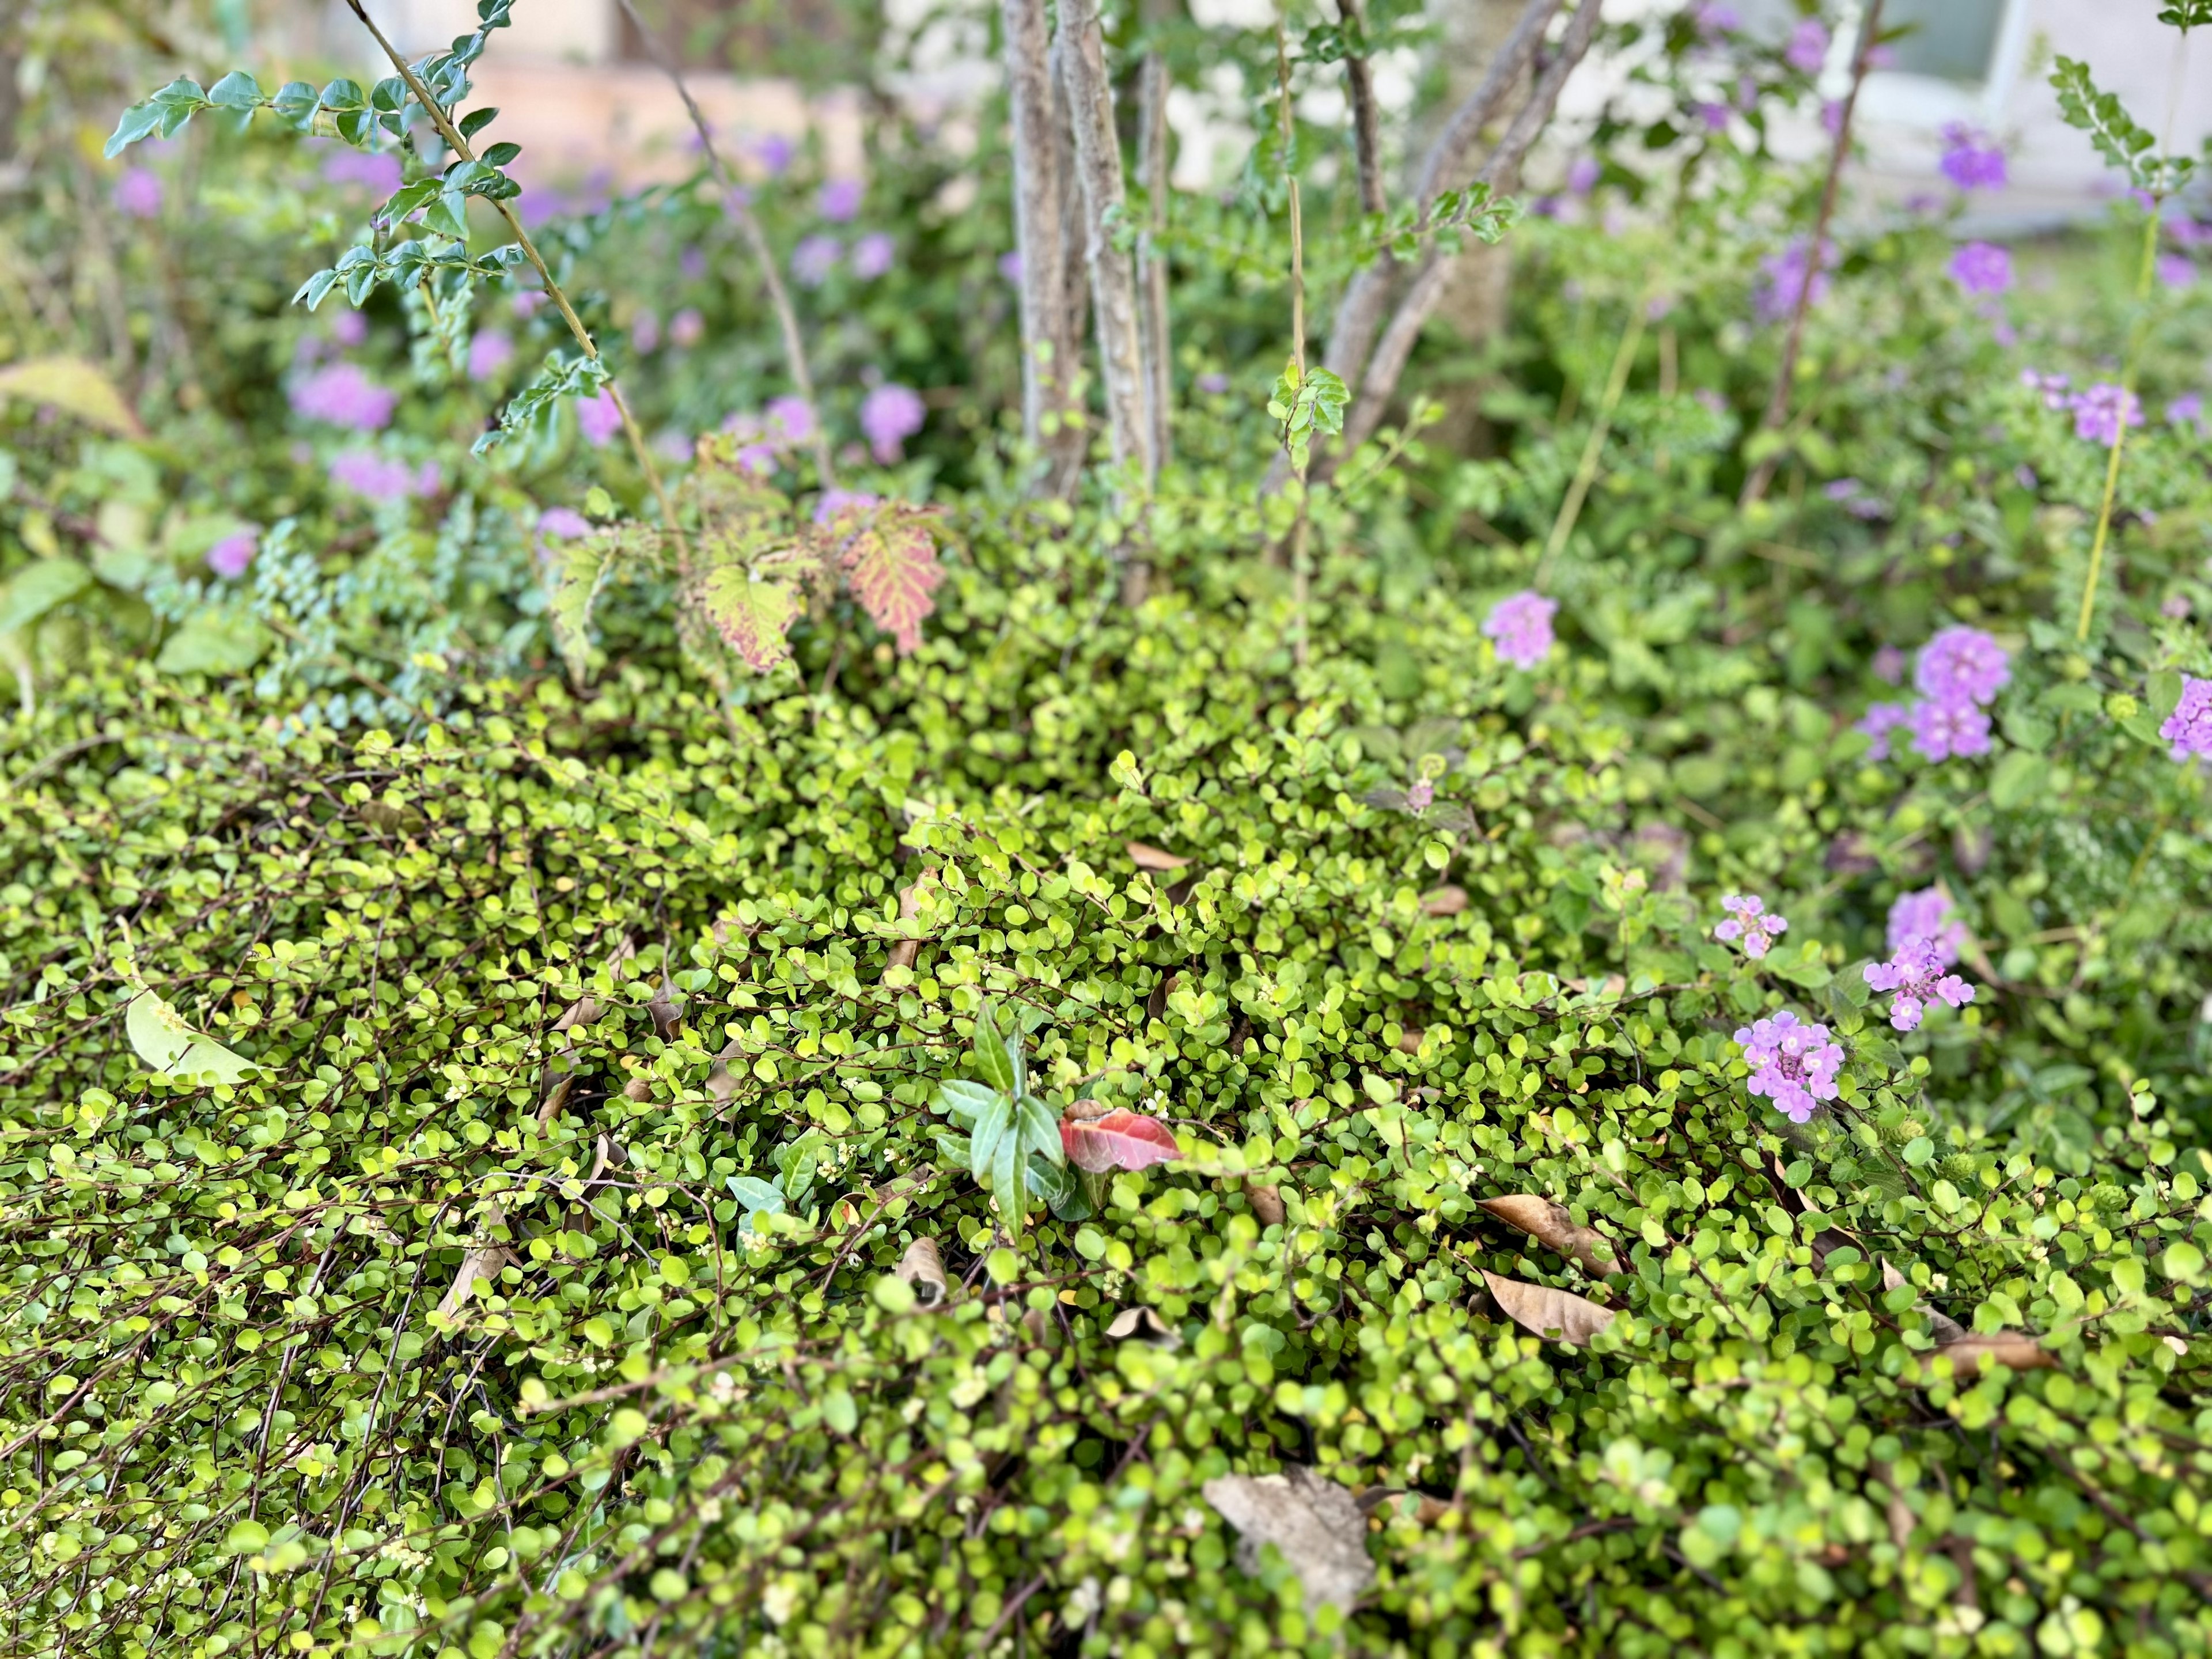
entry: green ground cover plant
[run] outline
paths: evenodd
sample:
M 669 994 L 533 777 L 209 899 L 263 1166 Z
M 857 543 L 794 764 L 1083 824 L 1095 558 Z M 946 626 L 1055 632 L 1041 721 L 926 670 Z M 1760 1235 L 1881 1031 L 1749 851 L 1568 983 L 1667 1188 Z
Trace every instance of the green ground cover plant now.
M 1420 30 L 1379 4 L 1245 32 L 1012 0 L 994 22 L 1009 107 L 967 161 L 886 114 L 878 173 L 855 195 L 807 155 L 754 160 L 741 207 L 719 155 L 684 185 L 545 205 L 465 88 L 508 9 L 486 0 L 483 33 L 379 84 L 229 79 L 153 42 L 112 144 L 147 179 L 108 269 L 148 320 L 125 365 L 21 308 L 0 370 L 5 640 L 20 711 L 0 735 L 0 1622 L 24 1655 L 1481 1654 L 2185 1655 L 2210 1650 L 2212 859 L 2202 836 L 2212 684 L 2195 180 L 2068 58 L 2059 93 L 2142 193 L 2074 244 L 2007 248 L 1954 234 L 2002 150 L 1957 134 L 1941 209 L 1864 220 L 1832 214 L 1868 52 L 1813 7 L 1768 37 L 1708 5 L 1626 24 L 1531 0 L 1478 143 L 1407 195 L 1357 119 L 1365 61 Z M 1213 63 L 1237 68 L 1261 138 L 1238 191 L 1168 193 L 1144 136 L 1082 125 L 1086 73 L 1142 110 Z M 1431 324 L 1426 273 L 1457 233 L 1519 262 L 1507 325 L 1472 343 Z M 1529 162 L 1565 75 L 1592 44 L 1630 56 L 1637 94 Z M 1062 215 L 1024 113 L 1051 21 L 1074 103 Z M 1106 244 L 1085 325 L 1038 277 L 1086 213 Z M 40 15 L 33 49 L 135 39 L 126 14 Z M 1769 131 L 1832 101 L 1834 148 L 1808 167 L 1776 160 Z M 163 332 L 196 306 L 220 316 L 228 356 Z M 47 214 L 22 243 L 64 258 L 88 222 Z M 1343 82 L 1346 131 L 1308 122 L 1298 94 Z

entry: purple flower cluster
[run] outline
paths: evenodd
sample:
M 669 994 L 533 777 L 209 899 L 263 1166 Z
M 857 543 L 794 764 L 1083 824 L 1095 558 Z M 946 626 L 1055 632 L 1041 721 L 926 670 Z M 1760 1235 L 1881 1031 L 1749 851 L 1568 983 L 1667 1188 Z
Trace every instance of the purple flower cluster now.
M 740 412 L 726 417 L 720 429 L 739 439 L 737 464 L 747 471 L 763 473 L 773 470 L 793 448 L 812 439 L 816 428 L 813 409 L 805 399 L 792 395 L 772 398 L 760 415 Z
M 2021 371 L 2021 383 L 2029 390 L 2039 393 L 2046 410 L 2056 410 L 2067 406 L 2067 389 L 2070 384 L 2069 377 L 2063 374 L 2043 374 L 2031 368 Z
M 705 337 L 706 325 L 702 313 L 696 307 L 686 307 L 678 311 L 671 319 L 667 335 L 672 344 L 679 349 L 688 349 L 696 346 Z
M 579 399 L 575 405 L 579 430 L 593 448 L 602 447 L 621 430 L 623 423 L 620 410 L 611 392 L 603 388 L 589 398 Z
M 863 187 L 859 180 L 848 179 L 832 179 L 823 185 L 817 196 L 817 210 L 823 218 L 832 222 L 848 222 L 857 216 L 861 204 Z
M 1920 649 L 1916 660 L 1914 683 L 1922 697 L 1912 703 L 1881 702 L 1872 705 L 1854 727 L 1874 740 L 1869 757 L 1877 761 L 1889 757 L 1892 732 L 1909 727 L 1916 750 L 1930 761 L 1983 755 L 1990 750 L 1990 721 L 1986 710 L 2010 678 L 2008 653 L 1990 636 L 1979 629 L 1955 625 L 1941 630 Z
M 815 234 L 802 239 L 793 249 L 790 262 L 793 278 L 804 287 L 817 288 L 824 284 L 835 271 L 843 249 L 836 237 L 825 234 Z
M 1952 915 L 1952 900 L 1941 888 L 1932 887 L 1900 895 L 1893 903 L 1887 918 L 1887 940 L 1893 952 L 1900 950 L 1907 942 L 1917 939 L 1928 941 L 1942 966 L 1948 967 L 1955 963 L 1967 935 L 1964 924 Z
M 289 399 L 294 410 L 303 416 L 359 431 L 378 431 L 390 422 L 398 400 L 398 393 L 374 383 L 362 368 L 349 362 L 337 362 L 301 379 L 291 389 Z
M 2003 293 L 2011 288 L 2014 278 L 2010 252 L 1989 242 L 1975 241 L 1964 244 L 1952 255 L 1948 271 L 1963 291 L 1970 295 Z
M 2160 283 L 2166 287 L 2178 289 L 2190 287 L 2196 281 L 2196 267 L 2187 254 L 2165 253 L 2159 256 L 2155 263 L 2155 273 Z
M 1847 477 L 1832 481 L 1822 488 L 1826 498 L 1838 502 L 1854 517 L 1871 520 L 1887 517 L 1889 510 L 1887 503 L 1868 491 L 1865 485 L 1857 477 Z
M 1481 632 L 1494 641 L 1499 659 L 1520 669 L 1534 669 L 1549 653 L 1554 643 L 1553 621 L 1559 604 L 1528 589 L 1509 595 L 1492 608 L 1481 626 Z
M 854 276 L 862 281 L 873 281 L 888 273 L 896 259 L 896 243 L 888 233 L 876 232 L 862 235 L 853 246 L 851 267 Z
M 1948 965 L 1932 939 L 1916 935 L 1899 944 L 1888 963 L 1868 964 L 1863 971 L 1865 982 L 1877 993 L 1893 994 L 1889 1018 L 1893 1029 L 1910 1032 L 1920 1025 L 1926 1004 L 1939 1000 L 1955 1009 L 1974 1000 L 1974 988 L 1958 975 L 1944 971 Z
M 1745 957 L 1757 961 L 1767 955 L 1774 939 L 1789 928 L 1787 920 L 1766 911 L 1761 896 L 1729 895 L 1723 897 L 1722 907 L 1729 915 L 1713 928 L 1713 937 L 1726 943 L 1741 939 Z
M 2170 756 L 2177 761 L 2212 757 L 2212 680 L 2184 675 L 2181 696 L 2172 714 L 2160 726 L 2159 736 L 2171 744 Z
M 165 195 L 160 177 L 149 169 L 136 167 L 126 168 L 116 181 L 112 197 L 118 211 L 131 218 L 150 219 L 159 216 Z
M 1954 123 L 1943 128 L 1942 137 L 1945 149 L 1938 166 L 1945 177 L 1962 191 L 2002 188 L 2008 180 L 2005 155 L 1984 134 L 1978 133 L 1962 124 Z
M 259 531 L 249 528 L 226 536 L 214 544 L 204 555 L 205 563 L 216 574 L 227 580 L 236 580 L 243 575 L 258 551 Z
M 859 414 L 860 424 L 878 463 L 890 465 L 903 458 L 903 441 L 921 431 L 926 417 L 926 406 L 921 396 L 910 388 L 892 382 L 873 388 L 863 401 Z
M 443 482 L 437 463 L 427 460 L 413 466 L 400 459 L 382 456 L 372 451 L 362 450 L 343 453 L 331 459 L 329 469 L 331 478 L 339 486 L 372 501 L 392 501 L 435 495 Z
M 2165 406 L 2164 416 L 2168 423 L 2177 425 L 2202 423 L 2204 408 L 2203 395 L 2190 392 L 2172 399 Z
M 1760 275 L 1753 285 L 1753 300 L 1754 313 L 1760 323 L 1771 324 L 1787 319 L 1796 309 L 1802 292 L 1808 307 L 1819 304 L 1829 288 L 1828 272 L 1837 258 L 1833 244 L 1823 242 L 1816 269 L 1811 258 L 1809 240 L 1801 236 L 1777 252 L 1762 260 Z
M 388 197 L 400 189 L 404 178 L 401 159 L 394 153 L 356 151 L 349 148 L 339 148 L 326 156 L 320 170 L 326 183 L 362 185 L 380 197 Z
M 1786 1010 L 1735 1032 L 1735 1040 L 1744 1048 L 1744 1058 L 1753 1071 L 1747 1085 L 1749 1094 L 1766 1097 L 1784 1115 L 1797 1124 L 1809 1121 L 1820 1101 L 1834 1098 L 1838 1092 L 1836 1078 L 1844 1055 L 1823 1024 L 1804 1024 Z
M 481 382 L 490 380 L 507 366 L 515 354 L 512 338 L 501 331 L 486 329 L 477 331 L 471 341 L 467 356 L 467 374 L 471 380 Z
M 1792 68 L 1807 76 L 1817 74 L 1825 64 L 1830 44 L 1829 30 L 1817 20 L 1807 19 L 1798 23 L 1784 50 L 1784 60 Z
M 2108 447 L 2118 440 L 2122 426 L 2141 426 L 2144 418 L 2142 406 L 2136 395 L 2118 385 L 2099 383 L 2066 398 L 2066 406 L 2074 412 L 2075 435 Z

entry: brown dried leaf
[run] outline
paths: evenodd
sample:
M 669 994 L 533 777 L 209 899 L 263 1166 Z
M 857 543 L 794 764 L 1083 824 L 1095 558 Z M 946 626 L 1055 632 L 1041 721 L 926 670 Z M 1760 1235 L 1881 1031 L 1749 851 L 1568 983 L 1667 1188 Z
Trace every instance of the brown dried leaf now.
M 1419 900 L 1420 908 L 1425 915 L 1432 917 L 1447 917 L 1461 914 L 1468 908 L 1468 896 L 1464 887 L 1455 884 L 1445 884 L 1424 894 Z
M 1180 1334 L 1164 1322 L 1150 1305 L 1139 1304 L 1123 1309 L 1108 1325 L 1105 1335 L 1116 1341 L 1135 1337 L 1170 1349 L 1180 1347 Z
M 468 1248 L 453 1282 L 440 1303 L 437 1313 L 448 1321 L 457 1316 L 469 1296 L 471 1286 L 478 1279 L 487 1280 L 495 1288 L 501 1270 L 515 1258 L 508 1247 L 495 1243 L 484 1243 Z M 483 1219 L 487 1231 L 505 1225 L 504 1212 L 496 1206 L 489 1208 Z
M 900 890 L 899 915 L 902 921 L 911 921 L 919 917 L 921 908 L 921 893 L 923 884 L 933 878 L 935 871 L 927 869 L 915 881 Z M 885 970 L 896 967 L 913 968 L 917 958 L 921 940 L 914 939 L 902 939 L 892 942 L 888 955 Z
M 1262 1547 L 1273 1544 L 1300 1579 L 1309 1614 L 1326 1603 L 1347 1611 L 1374 1583 L 1376 1571 L 1365 1548 L 1366 1520 L 1350 1490 L 1302 1466 L 1290 1465 L 1277 1475 L 1224 1475 L 1203 1483 L 1203 1495 L 1240 1534 L 1235 1559 L 1241 1571 L 1257 1574 Z
M 1530 1333 L 1571 1346 L 1585 1346 L 1613 1321 L 1613 1312 L 1581 1297 L 1554 1288 L 1516 1281 L 1485 1270 L 1482 1276 L 1502 1311 Z
M 605 1011 L 597 999 L 586 994 L 568 1006 L 552 1028 L 557 1033 L 596 1024 Z
M 1622 1270 L 1610 1243 L 1595 1230 L 1575 1223 L 1569 1211 L 1547 1197 L 1533 1194 L 1510 1194 L 1478 1200 L 1479 1207 L 1522 1231 L 1564 1257 L 1573 1259 L 1594 1276 L 1602 1277 Z
M 1424 1035 L 1423 1030 L 1408 1028 L 1402 1030 L 1395 1046 L 1400 1051 L 1410 1054 L 1419 1054 Z
M 1957 1322 L 1936 1309 L 1923 1298 L 1916 1304 L 1916 1309 L 1929 1319 L 1931 1334 L 1939 1346 L 1951 1344 L 1965 1339 L 1968 1334 Z M 1882 1285 L 1886 1292 L 1911 1282 L 1885 1259 L 1881 1262 Z
M 1192 860 L 1137 841 L 1132 840 L 1125 842 L 1125 849 L 1130 858 L 1139 868 L 1154 872 L 1163 872 L 1183 868 L 1191 864 Z
M 2031 1336 L 2020 1332 L 2002 1331 L 1989 1335 L 1968 1334 L 1955 1341 L 1941 1344 L 1920 1360 L 1923 1382 L 1938 1380 L 1935 1361 L 1948 1358 L 1951 1363 L 1954 1377 L 1960 1382 L 1978 1376 L 1990 1366 L 2001 1364 L 2014 1371 L 2056 1368 L 2058 1361 Z
M 1285 1209 L 1278 1188 L 1273 1184 L 1250 1183 L 1246 1188 L 1247 1197 L 1255 1218 L 1264 1225 L 1281 1224 L 1285 1219 Z
M 939 1305 L 949 1299 L 950 1289 L 939 1248 L 933 1237 L 918 1237 L 910 1243 L 894 1271 L 896 1277 L 905 1281 L 915 1291 L 917 1304 L 927 1306 Z

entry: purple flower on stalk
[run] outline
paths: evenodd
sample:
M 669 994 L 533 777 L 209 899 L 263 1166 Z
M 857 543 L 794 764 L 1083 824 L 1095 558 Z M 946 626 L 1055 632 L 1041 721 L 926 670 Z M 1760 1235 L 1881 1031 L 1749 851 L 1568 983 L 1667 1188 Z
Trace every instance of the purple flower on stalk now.
M 1578 196 L 1588 195 L 1595 187 L 1601 173 L 1601 166 L 1595 158 L 1585 155 L 1577 157 L 1569 167 L 1566 176 L 1566 187 L 1571 193 Z
M 2008 250 L 1987 242 L 1976 241 L 1964 244 L 1954 253 L 1948 266 L 1950 276 L 1966 294 L 1995 294 L 2007 291 L 2013 284 L 2012 258 Z
M 1919 650 L 1915 666 L 1915 686 L 1926 696 L 1940 702 L 1963 702 L 1983 708 L 1991 703 L 2010 678 L 2008 653 L 1989 634 L 1970 627 L 1954 625 L 1940 630 Z
M 381 456 L 371 451 L 362 450 L 343 453 L 330 462 L 330 477 L 340 487 L 374 501 L 393 501 L 434 495 L 442 483 L 441 472 L 434 461 L 425 461 L 414 467 L 399 459 Z
M 683 276 L 688 281 L 696 282 L 704 278 L 708 273 L 708 264 L 705 252 L 696 245 L 684 246 L 679 257 L 679 269 Z
M 794 247 L 790 261 L 793 278 L 804 287 L 815 288 L 822 286 L 835 270 L 842 252 L 842 245 L 836 237 L 824 234 L 817 234 L 802 239 Z
M 1942 137 L 1945 148 L 1938 166 L 1943 175 L 1961 191 L 2003 188 L 2008 180 L 2005 154 L 1984 135 L 1961 124 L 1953 123 L 1942 129 Z
M 1752 1073 L 1746 1087 L 1749 1095 L 1764 1096 L 1790 1121 L 1802 1124 L 1810 1119 L 1820 1101 L 1833 1099 L 1838 1091 L 1836 1079 L 1844 1055 L 1824 1024 L 1802 1023 L 1786 1010 L 1734 1033 Z
M 2201 423 L 2203 412 L 2203 400 L 2201 394 L 2190 392 L 2168 402 L 2164 411 L 2165 418 L 2171 424 Z
M 855 243 L 853 249 L 851 264 L 854 276 L 863 281 L 872 281 L 884 275 L 891 269 L 896 255 L 896 245 L 893 238 L 886 233 L 876 232 L 863 235 Z
M 1487 614 L 1480 631 L 1494 641 L 1498 659 L 1517 668 L 1531 670 L 1541 664 L 1554 645 L 1553 622 L 1559 604 L 1530 590 L 1522 590 L 1498 601 Z
M 590 533 L 591 526 L 588 520 L 574 508 L 563 506 L 545 508 L 536 521 L 536 530 L 541 537 L 551 541 L 562 541 L 580 538 Z
M 1911 713 L 1905 704 L 1893 702 L 1878 702 L 1871 705 L 1853 727 L 1871 739 L 1868 758 L 1878 762 L 1888 759 L 1892 747 L 1892 732 L 1901 727 L 1909 727 L 1911 723 Z
M 1884 645 L 1875 652 L 1872 663 L 1872 669 L 1876 677 L 1892 685 L 1900 684 L 1907 661 L 1906 654 L 1899 648 L 1893 645 Z
M 1947 700 L 1930 700 L 1915 704 L 1910 713 L 1914 749 L 1930 761 L 1977 757 L 1989 752 L 1990 722 L 1985 711 L 1967 702 Z
M 1708 37 L 1735 33 L 1741 27 L 1739 15 L 1733 8 L 1708 0 L 1702 0 L 1692 10 L 1692 23 L 1700 33 Z
M 1727 129 L 1734 112 L 1727 104 L 1716 102 L 1704 102 L 1697 106 L 1698 115 L 1709 131 L 1717 133 Z
M 1424 813 L 1433 803 L 1435 788 L 1433 781 L 1426 777 L 1421 777 L 1409 784 L 1405 793 L 1407 810 L 1417 814 Z
M 670 343 L 679 349 L 688 349 L 698 344 L 705 335 L 705 323 L 702 314 L 696 307 L 685 307 L 676 313 L 670 322 L 668 333 Z
M 368 320 L 363 313 L 352 310 L 343 310 L 335 313 L 330 325 L 331 337 L 342 346 L 348 348 L 356 347 L 366 340 L 369 332 Z
M 1824 244 L 1816 269 L 1809 257 L 1809 240 L 1800 235 L 1784 248 L 1761 260 L 1761 274 L 1754 284 L 1753 296 L 1754 313 L 1761 323 L 1772 324 L 1790 317 L 1803 294 L 1807 306 L 1818 305 L 1829 289 L 1828 271 L 1836 260 L 1832 244 Z
M 1807 19 L 1798 23 L 1784 51 L 1784 60 L 1792 68 L 1808 76 L 1818 73 L 1825 64 L 1830 44 L 1829 30 L 1817 20 Z
M 859 180 L 849 179 L 833 179 L 823 184 L 817 197 L 817 210 L 823 218 L 832 222 L 842 223 L 849 222 L 857 216 L 862 201 L 863 185 Z
M 245 574 L 258 550 L 258 530 L 249 528 L 222 538 L 209 549 L 204 556 L 205 562 L 216 574 L 227 580 L 236 580 Z
M 2029 390 L 2039 392 L 2046 410 L 2056 410 L 2067 404 L 2066 391 L 2070 384 L 2070 378 L 2063 374 L 2042 374 L 2029 368 L 2021 372 L 2021 383 Z
M 602 447 L 622 429 L 623 421 L 620 410 L 611 392 L 603 388 L 590 397 L 578 399 L 575 407 L 579 429 L 588 443 L 594 448 Z
M 2196 279 L 2196 269 L 2193 263 L 2185 254 L 2166 253 L 2159 256 L 2155 264 L 2157 279 L 2166 287 L 2178 289 L 2191 286 Z
M 817 429 L 813 407 L 805 399 L 794 395 L 786 395 L 771 399 L 766 406 L 765 414 L 770 428 L 789 443 L 796 444 L 810 441 Z
M 2075 436 L 2108 447 L 2117 441 L 2122 426 L 2142 425 L 2144 413 L 2136 395 L 2115 384 L 2099 383 L 2066 398 L 2066 406 L 2074 412 Z
M 1774 939 L 1789 928 L 1787 920 L 1766 911 L 1761 896 L 1730 895 L 1723 897 L 1722 907 L 1729 915 L 1713 928 L 1713 937 L 1726 943 L 1741 940 L 1745 957 L 1756 961 L 1767 955 Z
M 481 330 L 471 337 L 467 357 L 467 372 L 470 379 L 479 382 L 489 380 L 507 366 L 515 354 L 513 342 L 506 333 L 493 330 Z
M 2159 736 L 2171 744 L 2170 755 L 2176 761 L 2212 757 L 2212 680 L 2184 675 L 2181 696 L 2172 714 L 2160 726 Z
M 752 154 L 764 173 L 770 178 L 779 177 L 788 169 L 796 155 L 796 149 L 790 138 L 771 133 L 757 139 L 752 146 Z
M 1929 942 L 1942 966 L 1948 967 L 1956 962 L 1967 937 L 1964 925 L 1952 915 L 1952 901 L 1942 889 L 1932 887 L 1900 895 L 1893 903 L 1887 918 L 1887 941 L 1893 952 L 1900 949 L 1909 941 L 1918 938 Z
M 1018 283 L 1021 279 L 1023 269 L 1022 258 L 1018 250 L 1001 254 L 997 262 L 997 268 L 1001 276 L 1008 282 Z
M 289 398 L 295 411 L 306 417 L 360 431 L 375 431 L 389 423 L 398 402 L 398 393 L 374 383 L 357 365 L 341 362 L 305 377 L 293 386 Z
M 1926 1004 L 1939 1000 L 1955 1009 L 1974 1000 L 1974 988 L 1958 975 L 1944 972 L 1948 964 L 1942 957 L 1933 939 L 1923 936 L 1905 939 L 1887 963 L 1870 963 L 1863 969 L 1864 981 L 1877 993 L 1893 994 L 1889 1018 L 1893 1028 L 1905 1032 L 1918 1029 Z
M 165 193 L 159 176 L 148 168 L 134 167 L 126 168 L 113 185 L 112 198 L 118 210 L 127 216 L 142 219 L 156 218 L 161 209 Z
M 863 401 L 859 415 L 860 424 L 877 462 L 887 465 L 903 458 L 903 441 L 919 432 L 926 418 L 926 407 L 920 395 L 908 387 L 889 382 L 871 391 Z
M 639 312 L 634 319 L 629 329 L 631 349 L 641 356 L 647 355 L 658 349 L 661 338 L 661 328 L 658 314 L 649 308 Z

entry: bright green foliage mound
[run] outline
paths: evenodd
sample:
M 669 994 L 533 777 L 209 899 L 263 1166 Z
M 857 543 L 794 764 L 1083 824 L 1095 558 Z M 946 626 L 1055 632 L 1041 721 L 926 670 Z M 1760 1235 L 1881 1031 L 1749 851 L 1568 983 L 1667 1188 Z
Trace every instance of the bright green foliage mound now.
M 2212 1644 L 2203 1338 L 2195 1335 L 2201 1170 L 2148 1087 L 2108 1097 L 2080 1171 L 2001 1150 L 1926 1090 L 1932 1041 L 1963 1091 L 1999 1062 L 1976 1006 L 1900 1043 L 1866 1009 L 1856 963 L 1802 921 L 1759 971 L 1723 951 L 1589 677 L 1504 674 L 1468 615 L 1435 597 L 1415 633 L 1351 613 L 1295 690 L 1276 619 L 1162 602 L 1071 642 L 1037 592 L 977 589 L 921 656 L 822 702 L 793 691 L 723 715 L 675 677 L 625 668 L 580 700 L 556 680 L 457 690 L 444 721 L 397 736 L 292 730 L 133 674 L 58 693 L 8 767 L 5 835 L 5 1540 L 9 1651 L 54 1655 L 1334 1651 L 1622 1655 L 2200 1653 Z M 1176 1125 L 1182 1160 L 1108 1180 L 1097 1214 L 1012 1224 L 939 1144 L 938 1083 L 962 1075 L 984 996 L 1025 1018 L 1037 1087 L 1057 1109 L 1079 1083 Z M 1248 1572 L 1203 1484 L 1297 1463 L 1362 1496 L 1376 1582 L 1347 1615 L 1303 1596 L 1296 1564 L 1269 1550 Z M 1732 1030 L 1786 999 L 1850 1051 L 1835 1115 L 1797 1131 L 1745 1093 Z M 124 1035 L 133 974 L 259 1072 L 234 1088 L 151 1079 Z M 1509 1194 L 1549 1195 L 1605 1237 L 1621 1271 L 1601 1280 L 1476 1206 Z M 1482 1273 L 1583 1295 L 1615 1316 L 1583 1350 L 1540 1340 L 1504 1317 Z M 1466 750 L 1425 817 L 1362 801 L 1418 769 L 1372 729 L 1428 719 L 1415 746 Z M 1940 1314 L 2056 1364 L 2022 1372 L 1925 1361 Z M 938 1244 L 951 1294 L 893 1273 L 921 1238 Z M 1386 701 L 1370 664 L 1382 643 L 1410 684 Z M 1133 862 L 1133 839 L 1192 860 L 1155 875 Z

